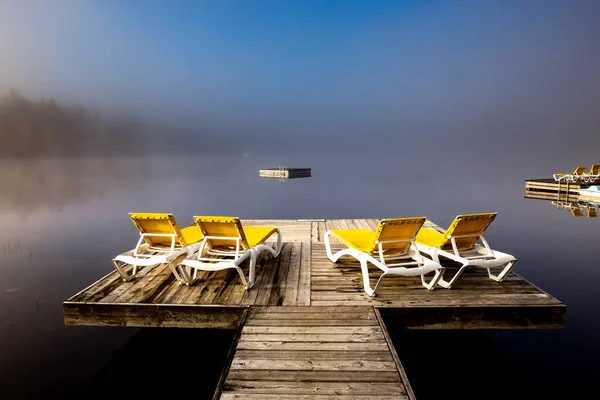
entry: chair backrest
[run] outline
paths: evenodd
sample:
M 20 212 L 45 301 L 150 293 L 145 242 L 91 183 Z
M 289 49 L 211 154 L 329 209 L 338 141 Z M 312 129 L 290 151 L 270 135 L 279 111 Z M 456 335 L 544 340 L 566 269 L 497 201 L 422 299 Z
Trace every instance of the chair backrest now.
M 183 246 L 187 246 L 175 219 L 172 214 L 166 213 L 134 213 L 129 214 L 130 218 L 140 233 L 141 234 L 157 234 L 176 235 L 176 244 Z M 172 237 L 166 236 L 151 236 L 151 235 L 144 238 L 148 245 L 156 247 L 170 247 L 172 243 Z
M 591 218 L 596 218 L 597 216 L 597 210 L 595 206 L 588 205 L 587 209 L 588 217 Z
M 381 219 L 376 230 L 376 238 L 372 246 L 371 252 L 378 251 L 380 242 L 382 242 L 382 249 L 386 252 L 392 252 L 397 255 L 405 254 L 409 251 L 411 243 L 415 238 L 417 233 L 424 223 L 426 219 L 425 217 L 409 217 L 405 218 Z
M 593 164 L 592 166 L 591 164 L 590 170 L 588 174 L 596 176 L 600 174 L 600 164 Z
M 458 250 L 468 250 L 472 248 L 491 223 L 495 218 L 497 213 L 493 212 L 491 213 L 482 213 L 458 215 L 446 231 L 444 235 L 447 240 L 439 247 L 445 250 L 449 250 L 453 248 L 451 238 L 456 236 L 455 240 Z
M 582 176 L 584 173 L 587 167 L 588 166 L 578 166 L 574 171 L 572 174 L 572 175 L 577 176 Z
M 583 213 L 581 209 L 577 206 L 572 206 L 570 209 L 571 212 L 574 217 L 583 217 Z
M 249 246 L 245 236 L 241 222 L 238 217 L 228 216 L 195 216 L 194 219 L 195 223 L 199 226 L 204 236 L 213 236 L 230 238 L 232 239 L 206 239 L 209 246 L 214 249 L 232 250 L 236 245 L 236 239 L 239 238 L 241 247 L 244 251 L 248 250 Z

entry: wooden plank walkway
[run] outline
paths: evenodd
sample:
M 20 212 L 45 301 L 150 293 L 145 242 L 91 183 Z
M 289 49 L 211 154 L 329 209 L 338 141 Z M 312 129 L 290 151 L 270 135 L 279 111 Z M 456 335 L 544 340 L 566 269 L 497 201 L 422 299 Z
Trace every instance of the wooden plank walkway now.
M 249 291 L 244 290 L 235 271 L 201 272 L 197 283 L 190 287 L 178 284 L 166 265 L 150 268 L 142 268 L 134 280 L 124 283 L 114 270 L 63 303 L 65 325 L 236 328 L 244 309 L 253 306 L 327 306 L 367 306 L 393 309 L 407 327 L 418 328 L 563 328 L 565 323 L 566 308 L 564 304 L 514 273 L 500 283 L 488 279 L 486 273 L 477 269 L 466 270 L 451 290 L 441 288 L 431 291 L 422 288 L 419 277 L 389 277 L 384 280 L 376 297 L 371 298 L 362 290 L 362 276 L 356 260 L 343 258 L 335 265 L 326 256 L 323 234 L 329 229 L 350 228 L 375 228 L 377 220 L 358 220 L 296 221 L 286 220 L 242 221 L 246 225 L 276 225 L 282 230 L 284 242 L 280 256 L 274 260 L 266 251 L 258 263 L 255 286 Z M 373 286 L 380 272 L 375 268 L 370 271 Z M 339 244 L 333 243 L 333 249 L 341 248 Z
M 385 328 L 375 309 L 371 307 L 347 307 L 256 307 L 251 309 L 243 327 L 229 369 L 224 371 L 221 384 L 215 397 L 225 400 L 236 399 L 345 399 L 413 399 L 414 395 Z

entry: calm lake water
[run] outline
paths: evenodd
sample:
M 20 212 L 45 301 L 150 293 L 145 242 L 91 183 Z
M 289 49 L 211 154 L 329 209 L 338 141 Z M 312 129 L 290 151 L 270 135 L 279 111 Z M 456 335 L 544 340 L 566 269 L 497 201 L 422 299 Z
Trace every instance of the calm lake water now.
M 403 332 L 388 324 L 419 400 L 443 397 L 480 398 L 520 397 L 569 398 L 586 389 L 593 389 L 600 374 L 600 318 L 598 243 L 600 236 L 600 218 L 575 218 L 566 210 L 558 210 L 547 201 L 524 199 L 524 179 L 534 177 L 546 177 L 555 172 L 548 161 L 526 168 L 526 162 L 482 162 L 478 168 L 450 157 L 442 164 L 434 159 L 404 157 L 396 152 L 363 154 L 241 155 L 157 158 L 0 161 L 0 398 L 100 398 L 117 393 L 132 394 L 168 393 L 210 399 L 233 334 L 229 331 L 76 327 L 63 327 L 61 302 L 112 270 L 111 257 L 133 247 L 138 235 L 127 214 L 133 211 L 172 212 L 181 224 L 191 223 L 193 214 L 234 215 L 244 219 L 349 218 L 379 218 L 423 215 L 446 227 L 457 214 L 490 211 L 499 212 L 486 236 L 492 247 L 516 255 L 520 261 L 514 271 L 567 304 L 567 326 L 565 330 L 523 331 L 437 331 Z M 282 165 L 313 168 L 313 177 L 283 181 L 258 178 L 258 168 Z

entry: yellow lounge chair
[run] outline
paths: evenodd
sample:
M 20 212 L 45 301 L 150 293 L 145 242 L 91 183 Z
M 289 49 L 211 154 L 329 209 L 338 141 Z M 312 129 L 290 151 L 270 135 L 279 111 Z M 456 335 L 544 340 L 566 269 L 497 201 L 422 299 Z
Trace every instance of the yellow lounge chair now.
M 496 217 L 497 213 L 481 213 L 479 214 L 468 214 L 458 215 L 448 229 L 443 233 L 432 227 L 425 227 L 418 232 L 416 239 L 416 244 L 419 251 L 428 254 L 435 261 L 439 263 L 439 256 L 441 255 L 462 264 L 459 270 L 449 282 L 442 277 L 437 284 L 449 289 L 467 266 L 486 268 L 490 279 L 501 282 L 515 266 L 517 259 L 511 255 L 497 251 L 491 249 L 483 235 L 488 226 Z M 502 271 L 496 276 L 491 273 L 491 268 L 503 267 Z M 478 240 L 482 244 L 477 244 Z
M 583 215 L 582 209 L 578 206 L 574 205 L 570 207 L 570 210 L 573 216 L 576 217 L 583 217 L 584 213 Z
M 597 211 L 596 206 L 592 204 L 588 204 L 587 209 L 587 213 L 589 218 L 597 218 Z
M 144 266 L 153 266 L 166 262 L 177 279 L 181 282 L 181 278 L 172 262 L 187 252 L 202 239 L 202 233 L 197 226 L 193 225 L 180 229 L 173 215 L 166 213 L 129 213 L 130 218 L 140 233 L 139 241 L 134 249 L 119 255 L 112 260 L 114 266 L 125 282 L 133 279 L 137 271 L 137 267 Z M 127 274 L 124 268 L 127 265 L 134 265 L 131 274 Z
M 195 216 L 194 220 L 204 236 L 203 240 L 198 247 L 197 255 L 188 254 L 188 258 L 182 261 L 178 268 L 185 284 L 191 284 L 196 280 L 198 270 L 217 271 L 231 268 L 237 271 L 246 289 L 250 290 L 254 284 L 256 262 L 258 254 L 265 250 L 269 251 L 274 257 L 278 257 L 281 250 L 282 235 L 279 229 L 274 227 L 250 226 L 243 228 L 239 218 L 227 216 Z M 247 282 L 242 270 L 239 265 L 250 256 L 249 275 Z M 264 244 L 275 232 L 278 236 L 275 247 Z M 191 277 L 191 269 L 195 270 Z
M 332 230 L 327 231 L 324 237 L 328 258 L 335 264 L 341 256 L 348 255 L 354 257 L 360 262 L 362 272 L 364 289 L 369 296 L 374 296 L 383 278 L 388 275 L 415 276 L 421 276 L 423 286 L 430 290 L 434 289 L 438 281 L 442 277 L 443 269 L 440 264 L 421 256 L 414 245 L 415 236 L 426 220 L 424 217 L 384 219 L 380 221 L 376 233 L 368 229 L 354 229 Z M 367 261 L 383 271 L 374 289 L 371 289 Z M 347 248 L 332 254 L 330 239 L 332 235 L 344 244 Z M 431 272 L 436 272 L 429 284 L 425 280 L 425 275 Z
M 590 167 L 590 171 L 587 173 L 582 173 L 581 178 L 585 183 L 592 183 L 596 181 L 600 176 L 600 164 L 594 164 Z
M 584 171 L 585 171 L 587 167 L 585 166 L 579 166 L 570 174 L 559 173 L 557 174 L 553 174 L 553 177 L 555 181 L 565 181 L 574 182 L 583 177 L 584 175 Z

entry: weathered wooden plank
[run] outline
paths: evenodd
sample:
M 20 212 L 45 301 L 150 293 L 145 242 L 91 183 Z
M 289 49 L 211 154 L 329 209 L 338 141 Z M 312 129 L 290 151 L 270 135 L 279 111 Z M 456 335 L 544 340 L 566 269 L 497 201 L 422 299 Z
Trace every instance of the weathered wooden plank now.
M 260 393 L 275 395 L 276 394 L 315 395 L 326 395 L 331 396 L 335 395 L 338 398 L 343 395 L 405 395 L 401 386 L 396 383 L 390 383 L 380 382 L 376 383 L 364 382 L 357 383 L 351 382 L 304 382 L 284 381 L 244 380 L 228 380 L 225 385 L 224 389 L 229 392 Z
M 279 320 L 274 320 L 262 319 L 248 323 L 249 326 L 288 326 L 292 327 L 303 326 L 372 326 L 376 325 L 376 320 L 360 319 L 350 320 L 334 319 L 326 320 L 322 319 L 318 320 L 309 320 L 305 319 L 297 320 L 287 320 L 283 321 Z
M 268 300 L 266 300 L 266 304 L 270 305 L 279 306 L 283 305 L 284 298 L 287 291 L 288 283 L 287 279 L 290 265 L 295 248 L 298 253 L 300 245 L 295 243 L 282 249 L 281 253 L 279 256 L 279 262 L 276 264 L 277 268 L 274 272 L 273 285 L 269 293 Z M 259 294 L 258 298 L 262 297 Z
M 377 228 L 379 223 L 379 220 L 375 219 L 366 219 L 366 221 L 368 225 L 371 229 L 371 230 L 376 231 Z
M 227 298 L 233 293 L 235 286 L 244 288 L 244 286 L 237 272 L 231 269 L 228 274 L 223 276 L 223 279 L 213 297 L 211 303 L 217 305 L 228 305 Z
M 297 305 L 302 306 L 310 306 L 311 279 L 311 262 L 312 246 L 311 242 L 303 242 L 301 245 L 300 272 L 298 286 Z
M 114 269 L 106 275 L 95 282 L 69 298 L 67 301 L 77 301 L 81 302 L 86 301 L 96 301 L 104 297 L 122 283 L 124 282 L 118 272 Z
M 269 301 L 272 293 L 276 288 L 275 281 L 276 275 L 282 268 L 286 268 L 286 265 L 282 266 L 284 254 L 289 254 L 293 245 L 292 243 L 284 243 L 279 256 L 269 268 L 264 271 L 260 287 L 256 287 L 255 299 L 254 304 L 257 305 L 269 305 Z
M 299 243 L 293 246 L 289 261 L 288 260 L 287 276 L 284 294 L 282 301 L 282 306 L 291 306 L 296 305 L 298 297 L 298 292 L 300 277 L 300 271 L 301 265 L 300 260 L 302 249 L 302 244 Z
M 135 285 L 139 286 L 140 284 L 145 285 L 148 280 L 149 279 L 145 279 L 147 274 L 151 277 L 161 273 L 164 268 L 168 268 L 164 263 L 159 265 L 150 267 L 144 267 L 138 270 L 135 277 L 132 280 L 122 283 L 111 292 L 98 301 L 108 303 L 113 302 L 119 297 L 127 291 L 131 290 Z
M 457 298 L 451 294 L 441 293 L 437 296 L 424 296 L 420 294 L 413 294 L 395 293 L 385 296 L 380 293 L 375 297 L 367 299 L 365 293 L 357 293 L 313 292 L 311 302 L 324 301 L 340 302 L 361 299 L 372 303 L 376 303 L 390 301 L 394 300 L 394 305 L 398 304 L 407 305 L 423 303 L 430 305 L 444 305 L 448 306 L 463 305 L 467 306 L 490 305 L 500 306 L 503 305 L 547 305 L 550 301 L 546 295 L 538 293 L 509 296 L 503 293 L 497 294 L 488 294 L 470 297 L 469 300 Z M 336 304 L 330 304 L 331 307 Z
M 312 342 L 316 341 L 323 342 L 343 342 L 347 343 L 360 342 L 370 342 L 384 339 L 380 332 L 375 333 L 361 334 L 339 334 L 335 333 L 325 334 L 297 334 L 291 333 L 283 334 L 244 334 L 240 340 L 247 341 L 274 342 Z
M 376 319 L 375 315 L 368 312 L 372 310 L 371 306 L 357 307 L 311 307 L 311 308 L 302 306 L 288 307 L 283 308 L 275 306 L 262 306 L 260 307 L 252 307 L 249 311 L 252 318 L 248 322 L 253 320 L 262 316 L 271 319 L 271 316 L 277 315 L 277 313 L 281 313 L 285 315 L 292 313 L 315 314 L 321 315 L 326 314 L 332 318 L 334 318 L 341 313 L 353 313 L 360 318 L 371 319 Z
M 156 291 L 148 301 L 149 303 L 158 304 L 171 304 L 171 300 L 180 290 L 184 290 L 184 286 L 175 280 L 169 285 L 163 286 L 162 289 Z
M 319 222 L 318 225 L 318 231 L 319 233 L 318 238 L 318 242 L 323 242 L 323 238 L 325 233 L 327 230 L 327 226 L 326 221 L 322 222 Z
M 315 326 L 300 327 L 294 326 L 260 326 L 248 325 L 243 328 L 243 334 L 279 334 L 283 333 L 288 334 L 327 334 L 331 333 L 346 334 L 375 334 L 381 331 L 380 326 L 360 327 L 353 326 L 349 327 L 344 326 L 340 327 L 324 326 Z
M 392 361 L 372 361 L 353 359 L 355 360 L 281 360 L 277 359 L 267 360 L 241 359 L 235 356 L 231 366 L 231 370 L 266 370 L 289 371 L 396 371 L 396 364 Z
M 335 219 L 333 220 L 329 220 L 331 221 L 332 229 L 336 230 L 340 230 L 343 229 L 342 227 L 339 219 Z
M 289 350 L 274 350 L 270 351 L 266 350 L 240 350 L 238 349 L 234 355 L 240 359 L 259 359 L 263 360 L 280 359 L 295 360 L 293 359 L 312 360 L 351 360 L 388 361 L 394 361 L 389 351 L 335 351 L 313 350 L 302 351 L 298 350 L 293 351 Z
M 338 222 L 340 226 L 341 229 L 349 229 L 349 226 L 346 219 L 339 219 Z
M 134 303 L 143 302 L 147 298 L 159 287 L 168 280 L 172 281 L 176 280 L 170 269 L 167 265 L 162 265 L 155 268 L 155 270 L 150 274 L 146 275 L 145 279 L 139 279 L 127 290 L 114 299 L 113 302 L 120 303 Z
M 369 224 L 366 219 L 359 219 L 355 221 L 357 222 L 356 223 L 360 229 L 365 229 L 372 230 L 371 226 Z
M 260 370 L 233 370 L 229 372 L 228 380 L 249 380 L 272 381 L 316 382 L 368 382 L 372 383 L 381 382 L 398 382 L 399 376 L 398 371 L 299 371 Z
M 222 400 L 242 399 L 253 400 L 330 400 L 333 398 L 329 395 L 318 395 L 312 394 L 308 395 L 290 394 L 292 395 L 284 394 L 273 394 L 273 395 L 261 393 L 256 394 L 248 393 L 241 394 L 226 392 L 221 395 Z M 390 400 L 403 400 L 408 398 L 406 396 L 396 395 L 370 395 L 366 397 L 363 395 L 346 395 L 342 396 L 335 396 L 335 399 L 346 400 Z
M 201 300 L 203 296 L 206 297 L 206 293 L 209 291 L 216 274 L 212 272 L 208 271 L 198 271 L 197 279 L 189 288 L 189 293 L 182 302 L 189 304 L 202 304 Z M 182 295 L 177 298 L 182 300 Z M 236 274 L 238 280 L 239 282 L 239 276 Z M 173 302 L 177 300 L 174 299 Z
M 247 350 L 270 350 L 287 351 L 285 350 L 302 351 L 316 350 L 323 351 L 387 351 L 388 347 L 386 343 L 382 341 L 376 342 L 320 342 L 316 341 L 312 342 L 287 342 L 283 341 L 275 342 L 249 341 L 238 342 L 238 349 Z
M 311 240 L 309 241 L 314 242 L 312 241 L 318 242 L 319 240 L 319 236 L 318 221 L 317 223 L 316 221 L 311 223 Z
M 244 307 L 219 307 L 183 305 L 162 305 L 142 304 L 88 303 L 64 302 L 63 307 L 64 321 L 65 325 L 75 326 L 79 325 L 92 326 L 152 327 L 206 328 L 235 329 L 240 322 Z
M 376 319 L 370 315 L 358 311 L 353 313 L 351 312 L 342 312 L 334 314 L 325 313 L 313 311 L 312 313 L 291 313 L 286 312 L 287 307 L 279 312 L 262 313 L 253 315 L 252 320 L 253 321 L 265 319 L 270 320 L 276 320 L 280 321 L 287 320 L 322 320 L 337 319 L 341 320 L 348 319 Z

